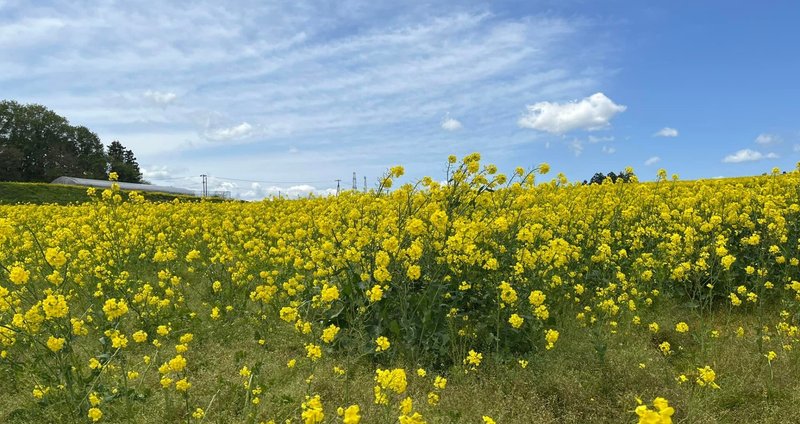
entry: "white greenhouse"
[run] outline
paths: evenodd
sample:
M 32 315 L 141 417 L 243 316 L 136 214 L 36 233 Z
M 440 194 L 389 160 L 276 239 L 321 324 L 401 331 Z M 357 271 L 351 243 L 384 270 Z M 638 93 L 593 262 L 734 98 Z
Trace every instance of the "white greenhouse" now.
M 149 192 L 154 192 L 194 196 L 195 192 L 188 189 L 166 186 L 122 182 L 118 182 L 120 189 L 128 191 Z M 52 184 L 56 184 L 76 186 L 80 186 L 102 188 L 110 188 L 112 183 L 111 181 L 62 176 L 52 181 Z

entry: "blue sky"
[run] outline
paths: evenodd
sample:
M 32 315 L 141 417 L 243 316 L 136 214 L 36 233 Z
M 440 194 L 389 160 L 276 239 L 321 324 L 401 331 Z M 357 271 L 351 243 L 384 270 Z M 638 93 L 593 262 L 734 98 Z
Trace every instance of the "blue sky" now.
M 281 192 L 296 195 L 333 189 L 337 178 L 349 185 L 354 171 L 372 182 L 390 165 L 404 164 L 409 181 L 425 175 L 442 178 L 447 155 L 481 152 L 485 160 L 509 172 L 516 166 L 530 167 L 544 161 L 573 180 L 589 179 L 592 174 L 633 166 L 642 179 L 652 179 L 660 167 L 687 179 L 760 174 L 776 166 L 791 170 L 800 159 L 800 55 L 796 54 L 800 8 L 795 2 L 586 1 L 400 2 L 355 1 L 311 2 L 237 1 L 221 7 L 217 1 L 175 2 L 153 1 L 117 2 L 0 0 L 0 98 L 42 104 L 97 133 L 106 144 L 116 139 L 135 151 L 149 181 L 198 189 L 201 173 L 210 174 L 211 188 L 229 190 L 240 198 L 255 199 Z

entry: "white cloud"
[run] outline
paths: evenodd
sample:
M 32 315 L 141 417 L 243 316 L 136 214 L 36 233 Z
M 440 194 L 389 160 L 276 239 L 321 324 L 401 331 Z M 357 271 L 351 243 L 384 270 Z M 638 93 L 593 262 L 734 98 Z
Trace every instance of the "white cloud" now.
M 333 182 L 326 187 L 324 182 L 319 181 L 303 183 L 299 182 L 269 182 L 249 181 L 245 179 L 238 179 L 209 175 L 207 179 L 208 193 L 213 196 L 222 196 L 244 200 L 259 200 L 280 195 L 284 198 L 292 198 L 305 197 L 309 195 L 322 196 L 335 194 L 336 190 Z M 197 173 L 181 169 L 158 165 L 146 167 L 148 179 L 152 184 L 178 187 L 193 190 L 197 196 L 202 194 L 202 179 L 199 173 L 218 164 L 202 165 L 195 170 Z M 245 178 L 256 174 L 246 171 Z M 176 176 L 176 174 L 184 174 L 184 176 Z M 237 162 L 244 159 L 237 158 Z M 186 177 L 187 173 L 192 175 Z
M 241 122 L 243 123 L 230 127 L 218 128 L 206 131 L 205 136 L 210 139 L 218 141 L 225 140 L 243 138 L 249 135 L 253 132 L 253 126 L 246 122 Z
M 570 142 L 568 143 L 567 147 L 573 152 L 575 156 L 580 156 L 583 150 L 584 149 L 583 144 L 580 139 L 575 138 Z
M 725 157 L 722 161 L 726 163 L 737 163 L 753 161 L 757 161 L 765 159 L 775 159 L 779 157 L 774 153 L 770 153 L 764 154 L 758 151 L 753 150 L 749 149 L 742 149 L 738 151 Z
M 271 197 L 294 198 L 298 198 L 305 197 L 311 194 L 324 196 L 336 194 L 336 188 L 318 188 L 312 185 L 304 184 L 287 186 L 269 185 L 266 186 L 254 181 L 247 190 L 240 190 L 238 185 L 230 186 L 227 191 L 231 191 L 233 197 L 245 200 L 257 200 Z
M 607 142 L 614 141 L 616 137 L 612 136 L 608 136 L 598 137 L 593 135 L 589 135 L 588 138 L 589 143 Z
M 614 147 L 604 146 L 601 148 L 602 152 L 608 154 L 612 154 L 616 152 L 616 150 Z
M 795 144 L 793 147 L 794 152 L 800 152 L 800 144 Z
M 441 128 L 448 131 L 456 131 L 462 129 L 462 123 L 456 119 L 448 117 L 448 118 L 444 119 L 441 124 Z
M 645 166 L 649 166 L 653 165 L 657 163 L 661 160 L 661 158 L 657 156 L 653 156 L 649 158 L 644 162 L 644 163 Z
M 563 134 L 576 129 L 591 131 L 610 127 L 610 120 L 618 113 L 624 112 L 628 107 L 622 105 L 618 105 L 602 93 L 599 92 L 581 100 L 566 103 L 540 102 L 527 106 L 527 112 L 518 121 L 518 125 L 525 128 L 530 128 L 555 134 Z
M 173 102 L 177 97 L 176 93 L 170 92 L 163 92 L 157 91 L 147 90 L 143 96 L 153 102 L 160 105 L 166 105 Z
M 668 127 L 665 127 L 660 130 L 654 134 L 654 136 L 659 137 L 677 137 L 679 134 L 677 129 Z
M 780 137 L 777 136 L 772 134 L 762 133 L 757 136 L 755 140 L 755 143 L 762 145 L 767 145 L 777 143 L 781 141 Z
M 0 83 L 4 97 L 43 104 L 77 124 L 86 125 L 108 142 L 117 138 L 136 153 L 142 164 L 166 164 L 191 170 L 183 175 L 214 174 L 242 178 L 296 181 L 346 179 L 353 170 L 376 177 L 387 164 L 419 165 L 418 174 L 437 174 L 441 160 L 453 151 L 452 135 L 435 125 L 447 110 L 471 131 L 461 130 L 458 149 L 489 153 L 518 151 L 512 146 L 531 142 L 531 131 L 518 131 L 487 146 L 485 138 L 519 119 L 519 106 L 543 99 L 579 99 L 598 90 L 615 72 L 604 66 L 610 41 L 592 36 L 608 24 L 570 14 L 507 13 L 503 4 L 492 2 L 478 6 L 429 2 L 402 2 L 389 8 L 380 2 L 344 0 L 333 5 L 303 0 L 276 3 L 245 0 L 228 5 L 211 0 L 196 0 L 190 9 L 172 2 L 145 0 L 137 2 L 100 2 L 87 9 L 63 0 L 43 4 L 13 0 L 0 16 L 0 49 L 6 59 L 0 67 Z M 64 81 L 82 80 L 80 91 Z M 328 183 L 312 183 L 318 189 Z M 293 146 L 300 152 L 287 154 Z
M 7 21 L 0 25 L 0 48 L 13 46 L 16 47 L 30 45 L 34 45 L 50 39 L 57 33 L 70 25 L 69 21 L 60 17 L 55 16 L 53 17 L 22 17 L 17 21 Z M 3 10 L 3 16 L 7 11 Z
M 153 165 L 155 166 L 143 167 L 142 166 L 141 170 L 143 177 L 147 180 L 170 178 L 173 178 L 173 173 L 168 166 L 163 166 Z
M 166 154 L 173 156 L 175 152 L 188 146 L 198 139 L 198 134 L 196 130 L 179 130 L 173 131 L 161 126 L 160 130 L 156 128 L 147 131 L 132 129 L 132 132 L 124 131 L 117 129 L 100 129 L 96 132 L 104 143 L 115 139 L 119 140 L 127 147 L 132 149 L 138 158 L 143 159 L 139 161 L 141 165 L 146 158 L 149 163 L 161 164 L 166 163 L 172 163 L 174 167 L 176 162 L 174 157 L 169 161 L 165 161 L 162 155 Z M 141 127 L 148 125 L 140 122 Z

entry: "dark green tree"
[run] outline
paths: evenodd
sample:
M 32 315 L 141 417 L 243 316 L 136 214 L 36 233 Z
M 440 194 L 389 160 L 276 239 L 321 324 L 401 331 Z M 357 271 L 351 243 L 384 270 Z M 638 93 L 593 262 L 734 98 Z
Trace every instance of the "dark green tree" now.
M 589 182 L 591 184 L 602 184 L 606 177 L 604 173 L 598 172 L 593 175 Z
M 22 164 L 24 156 L 21 150 L 13 146 L 0 144 L 0 181 L 17 181 L 22 179 Z
M 604 174 L 600 172 L 595 173 L 592 178 L 588 181 L 588 185 L 589 184 L 602 184 L 606 179 L 610 179 L 612 183 L 616 183 L 618 179 L 626 183 L 630 183 L 635 174 L 626 171 L 622 171 L 618 173 L 612 171 L 607 174 Z M 584 180 L 584 184 L 587 184 L 587 181 Z
M 109 171 L 117 172 L 120 181 L 126 182 L 143 183 L 144 181 L 140 168 L 132 151 L 128 149 L 120 142 L 115 140 L 108 146 L 107 155 Z
M 22 162 L 18 165 L 19 173 L 16 178 L 22 181 L 45 181 L 49 174 L 57 173 L 59 167 L 65 164 L 69 167 L 75 161 L 71 150 L 72 144 L 68 138 L 69 128 L 68 122 L 62 117 L 40 105 L 22 105 L 16 102 L 2 101 L 0 105 L 0 146 L 10 152 L 16 149 L 22 156 Z M 5 158 L 4 162 L 8 162 L 11 158 Z
M 33 104 L 24 105 L 13 101 L 0 101 L 0 180 L 9 181 L 35 181 L 48 182 L 60 176 L 72 176 L 85 178 L 106 179 L 109 162 L 104 146 L 97 135 L 84 126 L 71 126 L 67 119 L 41 105 Z M 132 181 L 140 181 L 141 173 L 133 160 L 127 162 L 132 169 L 125 175 Z M 124 147 L 120 159 L 121 163 L 126 163 Z
M 81 175 L 86 178 L 103 179 L 107 178 L 107 159 L 105 155 L 104 146 L 97 135 L 84 126 L 74 127 L 73 135 L 76 141 L 78 151 L 79 165 L 82 171 Z

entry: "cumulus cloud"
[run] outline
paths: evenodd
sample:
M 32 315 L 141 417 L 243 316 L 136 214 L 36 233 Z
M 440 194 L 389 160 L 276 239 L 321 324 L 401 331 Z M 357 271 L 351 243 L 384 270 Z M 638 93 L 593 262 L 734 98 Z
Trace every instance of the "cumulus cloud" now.
M 677 137 L 679 134 L 677 129 L 669 127 L 665 127 L 660 130 L 654 134 L 654 136 L 659 137 Z
M 774 153 L 770 153 L 764 154 L 758 151 L 750 149 L 742 149 L 738 151 L 725 157 L 722 161 L 725 163 L 740 163 L 744 162 L 757 161 L 765 159 L 774 159 L 778 158 L 778 155 Z
M 762 133 L 757 136 L 755 140 L 755 143 L 762 145 L 767 145 L 776 143 L 780 142 L 780 137 L 777 136 L 772 134 Z
M 172 102 L 177 99 L 177 95 L 173 92 L 165 92 L 149 90 L 142 95 L 147 99 L 157 104 L 162 105 L 166 105 Z
M 441 128 L 448 131 L 456 131 L 462 129 L 462 123 L 456 119 L 448 117 L 447 118 L 443 120 L 441 124 Z
M 273 197 L 294 198 L 305 197 L 312 194 L 324 196 L 337 194 L 335 188 L 318 188 L 312 185 L 306 184 L 293 185 L 289 186 L 263 185 L 257 182 L 252 182 L 247 190 L 235 190 L 239 187 L 234 188 L 235 193 L 235 197 L 245 200 L 256 200 Z
M 152 165 L 154 166 L 142 167 L 141 170 L 143 177 L 147 180 L 170 178 L 174 177 L 173 171 L 167 166 Z
M 573 130 L 584 130 L 591 131 L 603 129 L 610 126 L 610 120 L 617 114 L 625 111 L 628 107 L 615 103 L 603 93 L 599 92 L 586 98 L 566 103 L 540 102 L 527 106 L 527 111 L 518 121 L 519 127 L 530 128 L 555 134 L 563 134 Z
M 644 163 L 645 166 L 649 166 L 653 165 L 657 163 L 661 160 L 661 158 L 657 156 L 653 156 L 649 158 L 644 162 Z
M 207 130 L 205 134 L 207 138 L 218 141 L 242 138 L 246 137 L 253 132 L 253 126 L 247 122 L 243 122 L 239 124 L 231 127 L 211 129 Z

